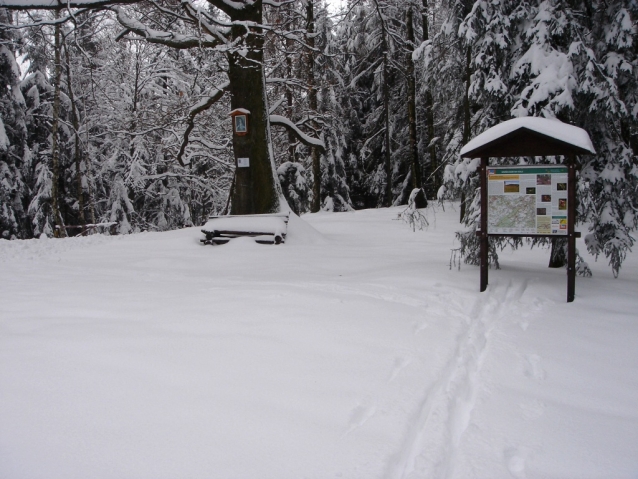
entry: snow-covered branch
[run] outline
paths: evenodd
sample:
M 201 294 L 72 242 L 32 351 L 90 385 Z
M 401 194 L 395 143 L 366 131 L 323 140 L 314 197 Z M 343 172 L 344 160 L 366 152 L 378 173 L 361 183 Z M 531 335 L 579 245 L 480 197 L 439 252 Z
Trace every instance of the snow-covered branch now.
M 302 132 L 292 121 L 285 117 L 278 115 L 270 115 L 270 121 L 271 125 L 282 126 L 294 133 L 297 138 L 304 144 L 307 146 L 317 148 L 323 153 L 326 148 L 324 143 L 321 139 L 314 138 Z
M 189 141 L 189 136 L 194 127 L 194 121 L 196 116 L 209 108 L 219 100 L 223 95 L 225 91 L 229 86 L 229 82 L 226 82 L 217 89 L 210 95 L 203 99 L 190 110 L 187 123 L 187 127 L 185 131 L 178 155 L 177 156 L 177 160 L 181 166 L 184 166 L 183 159 L 184 154 Z
M 231 0 L 208 0 L 208 4 L 209 3 L 216 7 L 220 10 L 227 14 L 231 18 L 238 13 L 249 10 L 254 9 L 263 1 L 261 0 L 245 0 L 241 1 Z
M 120 8 L 114 7 L 113 10 L 117 13 L 117 18 L 121 25 L 128 30 L 143 38 L 150 43 L 162 44 L 177 49 L 185 49 L 201 47 L 215 47 L 221 43 L 219 39 L 209 34 L 195 35 L 183 35 L 178 33 L 155 30 L 132 18 L 125 14 Z
M 115 5 L 120 4 L 130 4 L 137 3 L 141 0 L 70 0 L 66 1 L 60 0 L 2 0 L 2 7 L 19 10 L 40 9 L 80 8 L 95 8 Z

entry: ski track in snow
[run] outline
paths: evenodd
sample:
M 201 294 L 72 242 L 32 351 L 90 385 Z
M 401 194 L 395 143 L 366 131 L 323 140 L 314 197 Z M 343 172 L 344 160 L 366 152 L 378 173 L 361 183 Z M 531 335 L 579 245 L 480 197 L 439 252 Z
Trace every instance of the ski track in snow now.
M 287 248 L 263 248 L 246 241 L 220 248 L 200 247 L 194 230 L 112 237 L 98 235 L 60 240 L 0 241 L 0 268 L 8 278 L 0 303 L 3 346 L 0 478 L 175 477 L 422 479 L 569 477 L 636 477 L 638 362 L 635 347 L 635 262 L 616 283 L 607 283 L 603 274 L 578 282 L 578 301 L 563 306 L 563 277 L 536 264 L 541 251 L 518 251 L 484 293 L 478 293 L 476 268 L 448 272 L 449 236 L 457 224 L 457 213 L 441 215 L 440 226 L 416 237 L 388 224 L 396 213 L 377 209 L 354 214 L 309 216 L 309 222 L 324 227 L 325 243 L 291 241 Z
M 465 325 L 458 338 L 457 348 L 435 383 L 425 391 L 419 408 L 408 422 L 410 426 L 398 453 L 391 462 L 384 477 L 397 479 L 446 478 L 452 476 L 458 447 L 466 430 L 471 424 L 472 414 L 479 392 L 479 375 L 489 348 L 490 336 L 503 318 L 517 315 L 523 307 L 519 301 L 527 288 L 527 281 L 514 290 L 511 281 L 505 285 L 491 284 L 488 291 L 479 297 L 469 311 L 458 298 L 447 306 L 447 313 L 462 318 Z M 521 464 L 508 464 L 510 472 L 521 472 Z M 533 376 L 537 376 L 534 362 L 531 366 Z M 511 460 L 515 462 L 520 456 L 513 454 Z M 509 306 L 507 310 L 503 310 L 503 303 Z

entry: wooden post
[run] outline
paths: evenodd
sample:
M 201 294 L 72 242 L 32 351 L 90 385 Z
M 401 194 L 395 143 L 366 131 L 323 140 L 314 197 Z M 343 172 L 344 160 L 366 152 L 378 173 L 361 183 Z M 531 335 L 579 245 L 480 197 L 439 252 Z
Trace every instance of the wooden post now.
M 576 209 L 576 160 L 575 155 L 571 154 L 567 156 L 568 170 L 568 209 L 567 213 L 568 231 L 567 256 L 567 302 L 573 302 L 575 297 L 576 255 L 576 238 L 575 231 Z
M 481 213 L 480 226 L 480 292 L 484 292 L 487 288 L 488 282 L 488 229 L 487 214 L 488 204 L 487 171 L 488 157 L 481 157 L 480 176 Z

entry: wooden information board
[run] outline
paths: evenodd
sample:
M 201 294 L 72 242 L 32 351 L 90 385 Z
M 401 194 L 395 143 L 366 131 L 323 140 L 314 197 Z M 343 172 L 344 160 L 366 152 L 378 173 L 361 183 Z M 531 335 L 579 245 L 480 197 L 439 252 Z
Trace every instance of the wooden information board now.
M 487 167 L 488 219 L 488 234 L 566 236 L 568 229 L 568 168 L 564 166 L 547 166 Z

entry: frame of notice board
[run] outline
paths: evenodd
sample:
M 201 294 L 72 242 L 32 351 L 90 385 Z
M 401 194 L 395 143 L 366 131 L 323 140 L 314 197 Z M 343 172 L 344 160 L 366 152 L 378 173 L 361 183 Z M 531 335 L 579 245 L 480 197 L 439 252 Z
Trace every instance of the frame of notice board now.
M 481 217 L 480 230 L 476 232 L 480 239 L 480 292 L 486 291 L 488 283 L 488 265 L 489 237 L 567 237 L 567 302 L 572 302 L 575 296 L 576 254 L 575 239 L 581 235 L 574 231 L 576 195 L 575 155 L 568 155 L 564 165 L 502 166 L 488 166 L 488 157 L 482 157 L 480 171 L 481 207 Z M 502 223 L 494 220 L 490 221 L 490 211 L 493 216 L 497 207 L 501 213 L 509 203 L 521 214 L 510 211 Z M 500 193 L 500 185 L 501 181 L 504 192 Z M 526 188 L 535 188 L 533 193 Z M 535 211 L 529 212 L 532 204 Z M 508 221 L 514 221 L 510 227 Z M 519 219 L 522 224 L 515 224 Z M 490 208 L 490 198 L 493 203 Z

